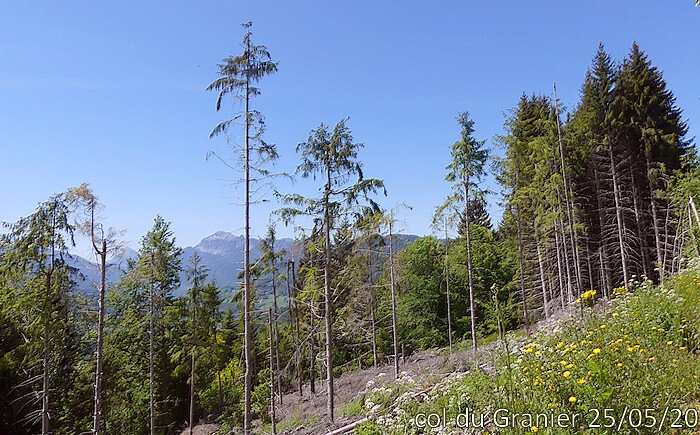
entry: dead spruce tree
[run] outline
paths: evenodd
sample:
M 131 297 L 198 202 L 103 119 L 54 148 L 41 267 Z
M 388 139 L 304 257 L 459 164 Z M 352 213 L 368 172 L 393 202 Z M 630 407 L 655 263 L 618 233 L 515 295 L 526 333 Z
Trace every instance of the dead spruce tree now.
M 103 354 L 105 315 L 106 279 L 108 266 L 107 259 L 113 257 L 121 251 L 123 247 L 117 239 L 122 233 L 112 228 L 106 229 L 99 219 L 99 214 L 102 206 L 88 184 L 84 183 L 79 186 L 68 190 L 66 194 L 66 199 L 78 215 L 76 227 L 79 231 L 88 237 L 99 268 L 99 283 L 94 283 L 99 292 L 98 303 L 98 314 L 94 395 L 93 400 L 94 409 L 93 414 L 93 424 L 92 433 L 97 434 L 101 432 L 101 426 L 104 412 L 103 407 L 103 376 L 104 358 Z
M 244 112 L 216 125 L 209 137 L 227 133 L 231 125 L 243 119 L 245 136 L 243 148 L 235 147 L 243 161 L 244 207 L 244 277 L 243 281 L 245 381 L 244 390 L 244 431 L 247 435 L 251 430 L 252 357 L 253 338 L 251 317 L 250 234 L 250 205 L 256 201 L 251 196 L 251 184 L 269 179 L 270 173 L 260 164 L 277 158 L 276 147 L 263 141 L 264 121 L 262 114 L 250 107 L 250 98 L 260 95 L 260 89 L 253 85 L 264 77 L 277 71 L 277 63 L 272 61 L 267 48 L 263 45 L 256 45 L 252 42 L 251 21 L 242 25 L 246 32 L 242 41 L 243 51 L 240 55 L 226 57 L 219 67 L 219 77 L 206 88 L 219 93 L 216 103 L 216 111 L 221 110 L 222 100 L 229 95 L 244 101 Z M 228 163 L 218 153 L 209 152 L 231 168 L 237 167 Z

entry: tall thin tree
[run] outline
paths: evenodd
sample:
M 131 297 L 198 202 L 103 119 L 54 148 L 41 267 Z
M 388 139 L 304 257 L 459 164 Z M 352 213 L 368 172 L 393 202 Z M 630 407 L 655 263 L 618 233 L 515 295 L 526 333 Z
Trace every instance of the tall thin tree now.
M 245 107 L 244 112 L 215 126 L 209 137 L 216 136 L 227 132 L 230 126 L 243 116 L 244 121 L 245 143 L 242 151 L 244 174 L 243 178 L 244 188 L 244 282 L 244 349 L 245 363 L 244 408 L 244 433 L 248 434 L 251 430 L 251 396 L 253 377 L 253 357 L 252 353 L 253 337 L 251 314 L 250 237 L 250 216 L 251 194 L 251 170 L 256 171 L 263 177 L 268 176 L 269 172 L 251 163 L 251 151 L 255 153 L 263 160 L 275 159 L 277 155 L 274 145 L 265 143 L 261 137 L 264 130 L 264 121 L 261 113 L 250 108 L 250 99 L 260 94 L 260 89 L 253 85 L 264 77 L 277 71 L 277 63 L 271 60 L 270 54 L 265 46 L 252 44 L 251 21 L 242 25 L 246 32 L 242 42 L 243 54 L 227 57 L 219 66 L 219 78 L 210 84 L 207 89 L 218 92 L 216 111 L 220 110 L 223 98 L 229 94 L 244 100 Z M 210 153 L 213 155 L 225 162 L 217 153 Z M 251 135 L 251 127 L 257 128 Z
M 92 434 L 100 433 L 103 412 L 103 390 L 102 392 L 104 358 L 103 354 L 105 315 L 106 278 L 108 265 L 107 258 L 112 257 L 124 247 L 116 240 L 121 233 L 113 228 L 105 229 L 104 225 L 98 221 L 100 211 L 102 207 L 97 196 L 93 192 L 88 184 L 84 183 L 79 186 L 68 190 L 66 194 L 66 199 L 76 210 L 79 214 L 76 228 L 90 238 L 91 245 L 99 266 L 99 284 L 95 284 L 99 290 L 98 307 L 98 317 L 96 351 L 95 380 L 93 402 L 94 406 Z
M 333 346 L 333 294 L 331 270 L 331 234 L 334 224 L 343 214 L 348 212 L 363 200 L 368 201 L 377 212 L 379 208 L 368 196 L 380 189 L 385 191 L 383 182 L 378 179 L 365 179 L 356 154 L 363 144 L 354 142 L 352 135 L 346 124 L 347 119 L 343 119 L 337 123 L 332 132 L 323 124 L 310 132 L 308 139 L 297 146 L 297 150 L 301 155 L 301 161 L 296 172 L 304 178 L 323 177 L 324 181 L 320 198 L 306 198 L 296 194 L 283 196 L 283 200 L 292 205 L 279 210 L 282 217 L 287 223 L 296 215 L 308 215 L 319 217 L 323 225 L 324 279 L 324 290 L 327 396 L 327 415 L 330 421 L 334 420 Z
M 471 205 L 479 189 L 478 184 L 485 173 L 485 166 L 489 155 L 488 150 L 484 148 L 486 140 L 478 140 L 474 138 L 474 121 L 469 117 L 469 113 L 465 111 L 458 114 L 457 121 L 461 128 L 460 137 L 450 148 L 452 160 L 446 167 L 448 171 L 444 179 L 453 184 L 452 193 L 438 211 L 443 212 L 458 202 L 463 203 L 463 219 L 466 228 L 465 232 L 467 257 L 468 283 L 472 345 L 475 352 L 477 349 L 476 324 L 474 290 L 474 273 L 472 261 L 471 220 Z

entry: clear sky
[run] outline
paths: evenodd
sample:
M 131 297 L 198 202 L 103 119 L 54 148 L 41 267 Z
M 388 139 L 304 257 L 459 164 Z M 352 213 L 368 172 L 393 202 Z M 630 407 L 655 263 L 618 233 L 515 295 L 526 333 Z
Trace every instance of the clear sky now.
M 242 211 L 229 179 L 238 177 L 217 162 L 204 160 L 208 148 L 226 152 L 224 141 L 207 139 L 211 127 L 226 115 L 214 112 L 214 95 L 204 89 L 216 76 L 216 64 L 226 55 L 240 53 L 241 22 L 253 20 L 255 41 L 266 44 L 279 65 L 279 72 L 261 83 L 263 94 L 253 104 L 267 116 L 267 139 L 280 147 L 279 169 L 292 171 L 298 160 L 293 147 L 321 122 L 332 124 L 347 116 L 356 140 L 366 144 L 361 154 L 366 176 L 385 179 L 389 194 L 381 204 L 410 203 L 414 210 L 402 213 L 405 232 L 429 234 L 431 214 L 450 189 L 442 177 L 449 158 L 448 146 L 459 137 L 455 114 L 468 109 L 476 123 L 476 135 L 494 146 L 493 137 L 502 132 L 504 116 L 523 92 L 550 94 L 556 80 L 561 101 L 570 109 L 577 103 L 580 86 L 598 43 L 602 41 L 615 59 L 622 59 L 635 39 L 662 71 L 690 125 L 690 136 L 698 135 L 700 110 L 700 12 L 693 0 L 635 1 L 242 1 L 66 1 L 5 1 L 0 4 L 0 221 L 13 221 L 26 214 L 50 194 L 87 181 L 104 202 L 110 225 L 128 230 L 126 237 L 134 246 L 158 212 L 170 221 L 180 244 L 191 245 L 217 230 L 242 232 Z M 253 210 L 253 235 L 262 235 L 273 203 Z M 280 187 L 308 194 L 314 188 L 306 181 Z M 495 205 L 490 209 L 497 220 L 500 212 Z M 291 230 L 279 229 L 281 236 L 290 235 Z M 488 179 L 484 187 L 498 187 Z M 226 104 L 228 115 L 236 109 Z

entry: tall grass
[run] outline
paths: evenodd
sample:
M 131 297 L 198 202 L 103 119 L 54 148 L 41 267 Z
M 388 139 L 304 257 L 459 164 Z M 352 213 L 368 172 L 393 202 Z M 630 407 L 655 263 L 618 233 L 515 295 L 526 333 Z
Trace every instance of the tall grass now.
M 468 409 L 478 413 L 488 413 L 484 424 L 494 429 L 492 412 L 502 407 L 511 414 L 581 414 L 580 420 L 566 429 L 538 426 L 535 419 L 522 418 L 512 427 L 499 428 L 500 433 L 521 433 L 526 432 L 561 433 L 593 430 L 598 433 L 647 433 L 691 431 L 687 428 L 672 429 L 669 424 L 692 425 L 700 402 L 700 273 L 697 266 L 674 278 L 661 288 L 647 282 L 637 284 L 630 293 L 619 288 L 613 300 L 592 302 L 594 295 L 580 301 L 577 317 L 566 322 L 560 332 L 539 335 L 520 344 L 508 354 L 503 350 L 490 369 L 475 369 L 465 375 L 454 376 L 424 394 L 405 400 L 389 400 L 385 390 L 381 401 L 368 395 L 367 402 L 387 404 L 373 412 L 380 417 L 358 429 L 358 433 L 424 433 L 432 430 L 416 426 L 416 415 L 435 413 L 448 419 L 431 433 L 461 433 L 455 426 L 456 416 Z M 614 427 L 604 428 L 614 420 Z M 700 421 L 694 428 L 700 432 Z

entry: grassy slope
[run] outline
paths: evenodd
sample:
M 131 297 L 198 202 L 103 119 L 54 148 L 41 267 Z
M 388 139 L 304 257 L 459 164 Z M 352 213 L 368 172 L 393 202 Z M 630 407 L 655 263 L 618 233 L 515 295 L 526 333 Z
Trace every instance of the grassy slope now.
M 661 289 L 647 283 L 638 285 L 632 293 L 621 292 L 613 301 L 599 301 L 593 308 L 585 308 L 556 332 L 541 333 L 508 352 L 502 351 L 492 364 L 483 364 L 467 373 L 455 373 L 426 390 L 407 377 L 390 386 L 375 389 L 363 396 L 364 414 L 373 416 L 373 422 L 363 425 L 356 433 L 421 433 L 413 419 L 416 414 L 436 412 L 452 420 L 467 407 L 481 412 L 503 408 L 519 413 L 583 413 L 582 421 L 570 430 L 552 430 L 522 417 L 519 421 L 520 427 L 500 429 L 501 433 L 541 432 L 546 433 L 579 432 L 583 427 L 589 432 L 596 408 L 601 410 L 597 423 L 601 425 L 611 424 L 602 411 L 607 408 L 616 425 L 622 420 L 627 424 L 609 429 L 595 429 L 597 433 L 635 433 L 628 424 L 652 424 L 651 416 L 656 419 L 656 428 L 640 429 L 641 433 L 676 432 L 667 426 L 677 419 L 677 410 L 667 413 L 663 428 L 658 429 L 665 408 L 680 408 L 684 413 L 690 408 L 700 408 L 700 398 L 700 268 L 696 267 L 676 277 Z M 444 433 L 456 432 L 449 423 L 433 432 Z M 630 409 L 654 409 L 644 414 Z M 692 410 L 688 415 L 691 425 L 696 414 Z M 700 421 L 695 430 L 700 431 Z

